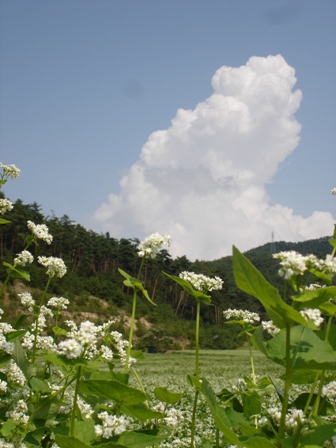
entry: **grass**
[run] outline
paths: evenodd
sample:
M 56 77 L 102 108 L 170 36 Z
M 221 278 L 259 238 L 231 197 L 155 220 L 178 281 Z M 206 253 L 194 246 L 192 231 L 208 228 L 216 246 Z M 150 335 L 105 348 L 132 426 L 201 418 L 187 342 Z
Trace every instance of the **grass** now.
M 138 360 L 135 368 L 149 394 L 155 387 L 160 386 L 168 387 L 170 390 L 184 392 L 189 389 L 186 379 L 187 374 L 193 375 L 195 363 L 195 350 L 185 350 L 168 353 L 144 354 L 144 360 Z M 236 382 L 238 378 L 250 375 L 251 371 L 249 353 L 247 349 L 241 349 L 237 350 L 200 350 L 200 375 L 208 380 L 216 391 L 220 391 L 224 387 L 226 387 Z M 277 366 L 266 358 L 259 352 L 254 350 L 253 355 L 255 364 L 256 374 L 262 376 L 270 376 L 277 379 L 282 372 L 281 366 Z

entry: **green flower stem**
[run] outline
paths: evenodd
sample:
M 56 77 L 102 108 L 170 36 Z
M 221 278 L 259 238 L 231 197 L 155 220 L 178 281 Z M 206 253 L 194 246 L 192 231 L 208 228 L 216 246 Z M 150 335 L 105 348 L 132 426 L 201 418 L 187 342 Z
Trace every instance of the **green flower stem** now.
M 36 352 L 37 341 L 38 327 L 38 321 L 42 305 L 43 305 L 51 280 L 51 278 L 49 275 L 48 281 L 42 296 L 41 299 L 37 314 L 36 319 L 34 334 L 33 352 L 32 356 L 32 360 L 33 364 L 35 362 Z
M 196 389 L 195 393 L 193 409 L 192 416 L 191 436 L 191 439 L 190 448 L 194 448 L 195 429 L 195 419 L 196 415 L 197 403 L 199 392 L 199 391 L 200 390 Z
M 80 378 L 81 374 L 81 366 L 79 366 L 77 372 L 76 382 L 75 389 L 75 394 L 73 403 L 73 407 L 71 417 L 70 436 L 74 437 L 75 423 L 76 410 L 78 393 L 79 387 Z
M 200 303 L 201 302 L 197 301 L 196 316 L 196 324 L 195 345 L 196 353 L 195 370 L 195 374 L 196 380 L 198 383 L 199 379 L 199 337 L 200 315 Z M 190 448 L 194 447 L 195 425 L 196 417 L 197 401 L 199 393 L 199 389 L 197 388 L 196 387 L 193 409 L 192 416 L 191 435 L 191 439 Z
M 199 378 L 199 337 L 200 317 L 200 303 L 201 302 L 197 301 L 196 318 L 196 325 L 195 344 L 196 357 L 195 366 L 195 373 L 196 379 L 198 382 Z
M 313 385 L 312 385 L 310 393 L 305 406 L 304 411 L 303 409 L 304 414 L 307 414 L 308 409 L 312 400 L 316 387 L 318 381 L 322 372 L 323 371 L 318 371 L 315 377 L 315 379 Z
M 135 319 L 136 305 L 137 295 L 137 291 L 134 289 L 133 301 L 132 312 L 131 320 L 129 337 L 129 341 L 127 349 L 126 360 L 125 362 L 124 373 L 128 373 L 129 367 L 129 361 L 132 344 L 134 327 Z
M 128 373 L 129 367 L 129 361 L 132 344 L 135 321 L 136 306 L 137 296 L 137 291 L 134 289 L 132 312 L 129 337 L 125 365 L 124 369 L 124 373 Z M 141 274 L 143 267 L 145 259 L 145 257 L 143 257 L 140 265 L 137 277 L 137 279 L 140 279 Z
M 290 348 L 290 329 L 291 331 L 290 325 L 286 325 L 286 365 L 285 378 L 284 393 L 280 423 L 279 431 L 278 436 L 278 441 L 279 441 L 283 438 L 285 434 L 285 430 L 286 416 L 288 408 L 289 394 L 291 386 L 291 379 L 292 373 L 291 369 Z M 281 442 L 277 442 L 279 447 L 281 446 Z
M 134 374 L 143 393 L 146 394 L 146 392 L 142 382 L 134 367 L 131 367 L 132 371 Z M 146 399 L 145 403 L 148 408 L 149 406 L 148 399 L 147 401 Z
M 254 363 L 252 352 L 251 341 L 250 342 L 250 337 L 247 335 L 248 346 L 249 350 L 250 359 L 252 375 L 252 381 L 255 386 L 256 384 L 256 379 Z

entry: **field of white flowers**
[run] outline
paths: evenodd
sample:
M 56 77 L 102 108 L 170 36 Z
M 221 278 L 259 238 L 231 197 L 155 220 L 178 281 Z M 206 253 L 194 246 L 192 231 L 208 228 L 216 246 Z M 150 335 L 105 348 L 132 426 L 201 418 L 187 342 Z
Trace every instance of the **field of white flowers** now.
M 48 290 L 51 282 L 60 281 L 68 270 L 61 258 L 39 256 L 37 262 L 45 268 L 45 288 L 41 296 L 35 299 L 29 291 L 18 294 L 25 311 L 13 326 L 3 320 L 0 324 L 0 448 L 114 448 L 179 447 L 200 448 L 240 447 L 253 448 L 312 448 L 336 446 L 336 283 L 336 227 L 330 240 L 331 252 L 322 260 L 313 255 L 304 256 L 293 251 L 274 254 L 279 261 L 279 274 L 284 280 L 284 296 L 274 288 L 238 249 L 233 246 L 233 271 L 237 287 L 261 302 L 270 319 L 262 323 L 258 314 L 249 311 L 228 309 L 223 313 L 228 324 L 239 325 L 247 348 L 234 351 L 201 351 L 199 345 L 200 307 L 212 305 L 211 292 L 222 288 L 222 279 L 184 271 L 178 277 L 163 273 L 187 292 L 196 302 L 195 350 L 169 353 L 145 354 L 132 349 L 138 299 L 152 301 L 141 279 L 142 271 L 148 258 L 155 258 L 162 245 L 169 245 L 170 237 L 152 234 L 139 244 L 140 269 L 136 278 L 119 269 L 125 285 L 134 292 L 128 341 L 120 332 L 113 330 L 114 319 L 99 326 L 89 320 L 78 323 L 67 319 L 61 328 L 59 318 L 70 302 L 65 297 L 50 297 Z M 7 276 L 0 289 L 2 295 L 11 279 L 31 281 L 25 266 L 36 261 L 29 249 L 36 244 L 50 244 L 53 238 L 46 225 L 28 221 L 25 247 L 10 263 L 3 262 Z M 13 165 L 0 164 L 0 187 L 9 180 L 18 177 L 20 170 Z M 0 198 L 0 225 L 8 224 L 7 214 L 14 207 L 8 199 Z

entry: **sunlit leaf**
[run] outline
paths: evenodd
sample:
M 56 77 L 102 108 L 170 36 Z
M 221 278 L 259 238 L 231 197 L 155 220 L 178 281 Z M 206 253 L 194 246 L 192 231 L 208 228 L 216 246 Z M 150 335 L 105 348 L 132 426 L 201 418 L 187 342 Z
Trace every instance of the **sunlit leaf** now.
M 235 281 L 237 285 L 240 289 L 258 299 L 265 308 L 270 318 L 278 328 L 285 328 L 288 324 L 292 325 L 296 322 L 314 329 L 318 328 L 310 321 L 306 321 L 302 315 L 282 300 L 276 288 L 273 287 L 252 264 L 234 245 L 233 248 L 233 269 Z
M 159 401 L 173 405 L 180 401 L 182 397 L 182 394 L 169 391 L 167 388 L 163 387 L 156 387 L 154 390 L 154 394 L 155 396 Z

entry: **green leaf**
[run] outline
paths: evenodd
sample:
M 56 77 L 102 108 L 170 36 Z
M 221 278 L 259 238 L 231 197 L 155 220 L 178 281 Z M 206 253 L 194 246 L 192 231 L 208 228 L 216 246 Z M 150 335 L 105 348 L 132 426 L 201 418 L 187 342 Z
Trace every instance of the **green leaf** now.
M 138 359 L 144 360 L 142 359 L 144 359 L 144 355 L 142 351 L 140 350 L 131 350 L 130 353 L 131 357 Z
M 306 291 L 298 296 L 291 297 L 298 306 L 299 304 L 299 308 L 314 308 L 318 307 L 325 302 L 331 298 L 336 297 L 336 285 L 331 287 L 325 287 Z
M 292 375 L 291 380 L 293 384 L 311 384 L 314 382 L 316 375 L 316 370 L 311 370 L 302 369 L 295 371 Z M 279 379 L 285 380 L 285 374 L 282 375 L 278 377 L 281 378 Z
M 243 400 L 243 405 L 244 415 L 248 418 L 249 418 L 254 415 L 260 414 L 261 412 L 261 400 L 260 396 L 256 390 L 249 390 L 244 393 L 242 398 Z
M 321 447 L 325 441 L 333 437 L 336 433 L 336 424 L 329 424 L 327 425 L 322 425 L 315 428 L 310 431 L 306 434 L 301 436 L 300 440 L 301 444 L 300 446 L 305 447 L 310 447 L 314 446 Z
M 206 379 L 202 378 L 201 392 L 205 397 L 207 401 L 211 411 L 213 418 L 218 429 L 222 432 L 225 439 L 227 443 L 233 444 L 239 446 L 240 444 L 239 440 L 236 434 L 230 429 L 231 423 L 226 413 L 226 410 L 218 404 L 215 393 L 212 388 L 210 384 Z
M 324 314 L 328 314 L 326 315 L 332 316 L 336 314 L 336 305 L 330 302 L 326 302 L 319 306 L 319 308 L 322 312 Z
M 318 328 L 310 321 L 306 321 L 301 314 L 290 306 L 283 302 L 276 288 L 273 287 L 252 264 L 234 245 L 233 248 L 233 269 L 235 281 L 237 285 L 240 289 L 258 299 L 264 306 L 270 318 L 278 328 L 285 328 L 287 324 L 293 325 L 293 323 L 298 323 L 314 329 Z
M 87 380 L 80 382 L 79 388 L 82 392 L 97 395 L 101 397 L 111 399 L 119 405 L 132 405 L 141 403 L 147 400 L 147 395 L 141 391 L 137 389 L 128 386 L 116 381 L 92 380 Z
M 310 370 L 336 370 L 336 357 L 331 346 L 328 341 L 323 341 L 309 328 L 299 325 L 291 328 L 290 341 L 290 365 L 292 371 L 299 369 Z M 286 360 L 286 333 L 283 329 L 268 343 L 266 349 L 268 357 L 284 367 Z
M 242 446 L 248 448 L 274 448 L 278 446 L 276 442 L 266 438 L 267 437 L 260 436 L 257 436 L 249 438 L 240 437 L 238 446 Z
M 10 342 L 16 339 L 17 339 L 21 340 L 23 336 L 27 333 L 27 330 L 18 330 L 16 331 L 12 331 L 8 333 L 7 332 L 6 338 L 8 342 Z
M 30 274 L 27 272 L 23 270 L 13 266 L 10 264 L 6 262 L 3 262 L 3 265 L 8 268 L 6 270 L 8 274 L 9 275 L 13 278 L 22 278 L 28 281 L 30 281 Z
M 332 238 L 334 239 L 329 239 L 328 241 L 331 245 L 332 246 L 335 248 L 336 248 L 336 239 Z
M 49 393 L 52 391 L 49 386 L 47 382 L 40 379 L 36 377 L 32 377 L 29 382 L 32 389 L 35 391 L 43 393 Z
M 60 327 L 56 326 L 55 325 L 52 329 L 55 335 L 60 335 L 67 336 L 68 332 L 64 329 Z
M 11 355 L 7 354 L 5 354 L 0 357 L 0 366 L 7 364 L 11 359 Z
M 154 394 L 155 396 L 159 401 L 173 405 L 180 401 L 182 397 L 182 394 L 178 393 L 170 392 L 167 388 L 163 387 L 156 387 L 154 390 Z
M 122 433 L 119 439 L 118 438 L 118 443 L 129 448 L 144 448 L 157 445 L 164 440 L 164 437 L 156 436 L 138 432 L 129 432 L 125 431 L 127 432 Z
M 66 367 L 70 367 L 87 366 L 88 362 L 87 360 L 79 358 L 77 359 L 68 359 L 64 356 L 61 356 L 51 352 L 47 353 L 49 354 L 41 355 L 41 358 L 45 359 L 47 361 L 60 366 Z
M 132 277 L 127 273 L 121 269 L 119 267 L 118 270 L 123 277 L 127 279 L 125 281 L 124 279 L 124 284 L 129 287 L 135 290 L 136 291 L 141 291 L 145 297 L 152 305 L 156 306 L 156 305 L 150 298 L 148 294 L 147 290 L 144 289 L 142 281 L 136 278 Z
M 180 277 L 168 274 L 165 272 L 162 273 L 180 285 L 187 293 L 191 295 L 199 302 L 203 303 L 207 305 L 211 305 L 212 304 L 211 300 L 211 296 L 205 294 L 200 291 L 195 290 L 190 284 L 190 283 Z
M 11 222 L 12 221 L 7 220 L 3 218 L 0 218 L 0 224 L 7 224 Z
M 129 376 L 128 374 L 120 373 L 121 372 L 107 371 L 101 370 L 93 373 L 90 378 L 92 380 L 103 380 L 108 381 L 115 380 L 126 385 L 128 384 L 128 380 Z
M 318 281 L 322 281 L 324 283 L 328 285 L 331 285 L 332 283 L 332 277 L 327 274 L 321 272 L 314 269 L 309 269 L 309 273 L 310 272 L 315 276 Z
M 14 326 L 15 330 L 19 330 L 22 326 L 24 322 L 29 316 L 28 314 L 22 314 L 24 315 L 20 315 L 16 322 Z
M 57 444 L 60 448 L 91 448 L 91 445 L 88 445 L 82 441 L 77 438 L 73 437 L 65 436 L 56 434 L 55 436 L 55 440 Z
M 13 358 L 19 367 L 22 371 L 26 379 L 28 380 L 33 376 L 35 375 L 35 371 L 36 371 L 35 367 L 28 361 L 22 348 L 18 338 L 16 338 L 14 342 L 14 349 L 12 355 Z
M 1 433 L 4 437 L 11 435 L 16 428 L 16 425 L 12 419 L 9 419 L 2 424 Z
M 124 406 L 126 405 L 121 406 L 121 412 L 139 420 L 143 422 L 147 420 L 163 418 L 164 416 L 165 415 L 160 412 L 154 411 L 150 409 L 146 406 L 144 404 L 140 403 L 141 404 L 132 405 Z

